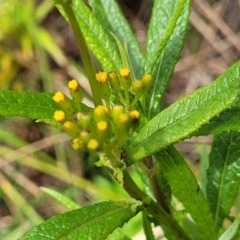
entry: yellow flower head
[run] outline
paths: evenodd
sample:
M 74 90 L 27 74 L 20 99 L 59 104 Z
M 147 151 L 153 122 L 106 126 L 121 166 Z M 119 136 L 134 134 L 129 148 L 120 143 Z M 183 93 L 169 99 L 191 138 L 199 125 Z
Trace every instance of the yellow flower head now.
M 97 129 L 101 132 L 103 132 L 107 130 L 108 128 L 108 123 L 105 121 L 99 121 L 97 124 Z
M 68 86 L 69 90 L 71 90 L 75 92 L 77 92 L 79 87 L 79 84 L 77 80 L 75 79 L 72 80 L 68 82 Z
M 122 68 L 120 71 L 121 78 L 122 77 L 126 79 L 128 79 L 130 76 L 130 70 L 127 68 Z
M 129 115 L 130 115 L 130 117 L 134 120 L 138 120 L 140 117 L 140 113 L 136 110 L 132 110 L 134 111 L 131 111 Z
M 109 112 L 109 110 L 106 106 L 102 105 L 97 106 L 94 110 L 94 118 L 96 122 L 98 122 L 102 120 L 106 120 L 108 116 Z
M 112 71 L 107 74 L 107 75 L 109 79 L 115 79 L 117 76 L 115 72 L 113 71 Z
M 128 114 L 124 113 L 121 113 L 118 117 L 119 122 L 125 124 L 123 123 L 127 123 L 129 121 L 129 117 Z
M 61 110 L 58 110 L 54 112 L 54 116 L 53 116 L 56 121 L 60 122 L 64 120 L 65 120 L 66 116 L 65 112 Z
M 96 78 L 97 82 L 101 83 L 105 83 L 107 80 L 107 73 L 105 72 L 101 72 L 101 71 L 97 73 L 96 74 Z
M 87 149 L 88 147 L 89 149 L 94 151 L 98 149 L 99 147 L 99 142 L 95 139 L 90 139 L 87 145 Z
M 72 147 L 74 150 L 78 150 L 82 148 L 83 146 L 83 144 L 81 140 L 82 139 L 76 138 L 72 140 Z
M 63 126 L 65 130 L 69 130 L 73 128 L 74 127 L 74 123 L 70 121 L 66 121 L 63 125 Z
M 61 103 L 66 101 L 66 96 L 60 91 L 58 91 L 58 93 L 57 91 L 53 97 L 53 100 L 57 103 Z
M 132 91 L 136 94 L 141 94 L 143 91 L 143 82 L 140 80 L 135 80 L 132 85 Z
M 143 75 L 142 79 L 144 90 L 147 91 L 150 89 L 152 80 L 152 75 L 147 73 Z

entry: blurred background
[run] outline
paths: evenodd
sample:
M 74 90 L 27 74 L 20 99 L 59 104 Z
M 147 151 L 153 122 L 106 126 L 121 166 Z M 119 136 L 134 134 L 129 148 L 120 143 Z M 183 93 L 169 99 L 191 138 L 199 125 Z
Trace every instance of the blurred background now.
M 43 124 L 28 119 L 15 117 L 9 118 L 0 117 L 0 239 L 12 240 L 20 238 L 24 233 L 50 216 L 69 210 L 39 188 L 43 186 L 53 189 L 67 196 L 82 206 L 103 200 L 128 198 L 126 194 L 112 180 L 104 169 L 95 167 L 94 163 L 97 159 L 96 155 L 84 151 L 76 152 L 71 149 L 68 136 Z M 51 92 L 59 90 L 65 91 L 68 80 L 76 77 L 85 91 L 85 101 L 91 105 L 91 97 L 88 83 L 84 75 L 84 71 L 78 49 L 72 32 L 67 23 L 53 6 L 51 1 L 29 0 L 0 0 L 0 90 Z M 191 9 L 190 24 L 185 46 L 181 54 L 181 58 L 175 69 L 173 79 L 168 88 L 165 100 L 166 105 L 169 105 L 181 97 L 209 83 L 240 58 L 240 0 L 193 0 Z M 143 51 L 153 0 L 122 0 L 118 3 L 136 35 Z M 209 150 L 212 136 L 187 140 L 177 145 L 184 156 L 191 162 L 196 174 L 198 174 L 199 166 L 199 159 L 204 157 Z M 135 235 L 139 232 L 141 217 L 135 217 L 129 224 L 125 225 L 126 231 L 130 237 Z

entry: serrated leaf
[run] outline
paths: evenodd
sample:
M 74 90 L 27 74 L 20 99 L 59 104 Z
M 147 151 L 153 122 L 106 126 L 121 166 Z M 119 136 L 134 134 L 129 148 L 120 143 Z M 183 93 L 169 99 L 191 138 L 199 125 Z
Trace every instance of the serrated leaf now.
M 202 126 L 198 131 L 193 133 L 191 136 L 200 136 L 205 135 L 216 134 L 227 131 L 240 131 L 240 109 L 239 107 L 235 107 L 235 108 L 228 109 L 220 114 L 220 115 L 215 117 L 208 123 Z
M 49 93 L 27 92 L 4 91 L 0 91 L 0 115 L 7 116 L 5 117 L 16 116 L 27 117 L 33 119 L 53 119 L 54 111 L 59 109 L 59 106 L 52 100 L 53 94 Z
M 40 240 L 51 239 L 58 240 L 56 239 L 87 240 L 92 239 L 96 240 L 100 240 L 104 239 L 115 229 L 122 226 L 126 222 L 137 214 L 140 209 L 141 202 L 131 200 L 131 202 L 124 201 L 114 202 L 103 202 L 88 206 L 62 214 L 52 217 L 46 221 L 34 228 L 21 239 L 24 240 Z
M 240 177 L 240 151 L 239 147 L 240 143 L 240 133 L 236 132 L 228 132 L 216 135 L 212 144 L 212 149 L 209 158 L 209 167 L 207 173 L 207 197 L 212 211 L 214 215 L 215 223 L 217 230 L 221 227 L 223 219 L 228 216 L 230 210 L 237 196 L 239 191 Z
M 82 0 L 72 0 L 71 7 L 74 13 L 86 42 L 88 46 L 102 65 L 105 71 L 110 71 L 115 70 L 117 73 L 121 67 L 121 60 L 119 54 L 115 45 L 110 39 L 108 35 L 105 31 L 103 27 L 98 21 L 94 15 Z M 64 11 L 61 5 L 62 0 L 56 0 L 56 6 L 65 19 L 68 20 Z
M 70 210 L 74 210 L 80 208 L 80 205 L 79 205 L 75 202 L 71 200 L 71 199 L 60 193 L 55 190 L 44 187 L 41 187 L 41 190 L 45 193 L 46 193 L 54 198 L 64 206 L 68 209 Z
M 118 6 L 115 0 L 90 0 L 89 2 L 95 15 L 99 21 L 107 30 L 112 32 L 118 37 L 122 44 L 127 43 L 127 46 L 131 64 L 136 78 L 141 78 L 143 72 L 143 68 L 144 58 L 142 51 L 140 49 L 139 44 L 129 25 Z
M 238 230 L 240 225 L 240 213 L 236 218 L 231 226 L 220 236 L 219 240 L 230 240 L 234 237 Z
M 223 74 L 218 77 L 217 79 L 207 86 L 203 87 L 179 100 L 164 110 L 145 125 L 139 132 L 133 141 L 125 149 L 128 157 L 129 163 L 139 160 L 149 155 L 153 154 L 161 149 L 188 137 L 199 128 L 221 112 L 226 109 L 229 108 L 236 98 L 239 91 L 240 76 L 240 62 L 237 62 Z
M 216 239 L 215 227 L 212 214 L 208 204 L 197 182 L 196 178 L 187 164 L 183 158 L 174 147 L 169 147 L 155 154 L 155 158 L 168 182 L 171 187 L 172 193 L 182 202 L 184 206 L 186 211 L 190 213 L 191 216 L 196 223 L 199 227 L 202 234 L 201 238 L 205 240 L 212 240 Z
M 153 8 L 152 15 L 147 35 L 146 50 L 145 72 L 152 72 L 153 76 L 153 81 L 151 89 L 148 91 L 146 99 L 147 116 L 151 118 L 161 111 L 162 100 L 167 86 L 173 73 L 174 67 L 180 56 L 180 51 L 182 50 L 188 26 L 188 19 L 190 11 L 190 0 L 173 0 L 170 4 L 168 0 L 155 0 Z

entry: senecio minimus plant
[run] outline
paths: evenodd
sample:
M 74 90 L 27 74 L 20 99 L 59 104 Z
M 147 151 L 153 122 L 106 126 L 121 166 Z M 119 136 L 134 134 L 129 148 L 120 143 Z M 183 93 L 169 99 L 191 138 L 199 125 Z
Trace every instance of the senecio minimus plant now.
M 57 0 L 53 3 L 70 25 L 75 35 L 81 54 L 92 93 L 94 108 L 89 107 L 82 103 L 84 93 L 79 82 L 75 79 L 68 82 L 71 99 L 59 90 L 55 94 L 43 93 L 2 91 L 1 96 L 4 103 L 1 107 L 1 116 L 23 116 L 45 122 L 66 132 L 72 137 L 71 145 L 74 150 L 88 149 L 98 154 L 99 160 L 95 163 L 97 167 L 104 167 L 129 195 L 129 201 L 107 201 L 84 207 L 52 217 L 30 231 L 22 239 L 26 240 L 53 239 L 79 239 L 83 240 L 94 239 L 129 239 L 126 233 L 114 230 L 122 226 L 141 211 L 143 228 L 147 240 L 157 239 L 153 232 L 153 227 L 160 226 L 166 239 L 220 240 L 239 239 L 239 217 L 229 217 L 230 211 L 237 197 L 240 180 L 240 110 L 239 106 L 240 62 L 236 63 L 210 84 L 180 99 L 168 107 L 165 107 L 162 100 L 183 46 L 188 26 L 188 20 L 190 9 L 190 0 L 153 0 L 152 14 L 148 29 L 145 50 L 141 51 L 137 41 L 115 0 L 89 0 L 87 5 L 81 0 Z M 208 167 L 202 170 L 203 178 L 198 181 L 189 166 L 174 145 L 181 140 L 214 133 L 212 148 L 207 161 Z M 101 71 L 96 72 L 90 57 L 89 50 L 95 55 L 102 67 Z M 146 186 L 140 188 L 130 174 L 135 170 Z M 176 207 L 176 200 L 183 204 L 184 210 L 179 211 Z M 226 218 L 232 223 L 226 230 L 223 222 Z

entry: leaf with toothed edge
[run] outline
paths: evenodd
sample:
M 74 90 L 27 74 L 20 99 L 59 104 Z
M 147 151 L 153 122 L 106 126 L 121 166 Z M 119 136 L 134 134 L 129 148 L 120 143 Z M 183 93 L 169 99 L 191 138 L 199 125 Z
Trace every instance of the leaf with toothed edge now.
M 239 147 L 240 143 L 240 132 L 225 132 L 220 134 L 215 135 L 212 145 L 212 148 L 209 157 L 209 165 L 207 173 L 207 183 L 206 188 L 208 201 L 214 216 L 215 224 L 218 231 L 221 228 L 224 218 L 228 217 L 230 210 L 236 199 L 239 193 L 240 179 L 240 151 Z
M 53 119 L 54 110 L 55 111 L 60 109 L 58 105 L 52 100 L 53 94 L 51 93 L 25 92 L 21 91 L 22 92 L 8 91 L 0 91 L 0 115 L 8 117 L 13 116 L 27 117 L 33 119 Z
M 99 240 L 106 239 L 109 234 L 115 229 L 122 226 L 139 212 L 142 208 L 142 203 L 133 199 L 129 201 L 119 201 L 115 202 L 111 201 L 107 202 L 103 202 L 88 206 L 62 214 L 57 215 L 51 218 L 39 225 L 35 227 L 20 240 L 32 240 L 59 239 L 86 240 L 90 239 Z
M 201 236 L 197 239 L 207 239 L 216 240 L 216 235 L 212 212 L 211 211 L 207 201 L 204 196 L 202 191 L 199 186 L 196 178 L 193 173 L 184 159 L 179 153 L 173 146 L 169 146 L 169 147 L 158 152 L 154 156 L 159 166 L 162 171 L 164 176 L 167 180 L 172 192 L 177 199 L 182 202 L 186 210 L 191 216 L 194 221 L 198 226 L 201 231 Z
M 128 164 L 130 164 L 154 153 L 172 144 L 189 137 L 192 133 L 196 131 L 203 125 L 210 121 L 212 118 L 231 106 L 239 93 L 240 75 L 240 62 L 237 62 L 224 73 L 209 85 L 199 89 L 193 93 L 186 96 L 176 102 L 164 110 L 146 124 L 139 132 L 130 144 L 125 148 L 128 158 Z
M 105 71 L 110 71 L 114 70 L 114 71 L 118 72 L 121 67 L 121 59 L 116 47 L 115 43 L 113 43 L 114 40 L 110 38 L 103 27 L 98 21 L 87 5 L 82 1 L 76 0 L 72 0 L 70 6 L 76 18 L 83 35 L 88 46 L 95 56 L 98 59 Z M 60 3 L 66 0 L 55 0 L 55 4 L 58 9 L 64 18 L 68 20 L 64 11 Z

